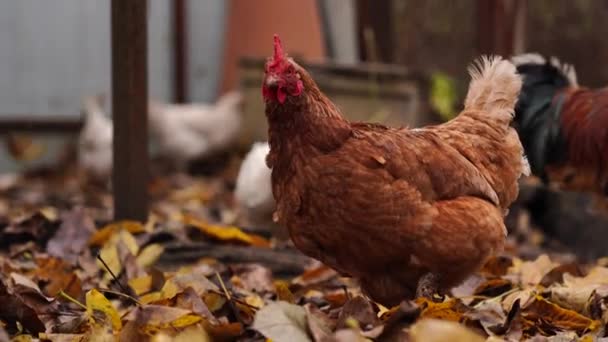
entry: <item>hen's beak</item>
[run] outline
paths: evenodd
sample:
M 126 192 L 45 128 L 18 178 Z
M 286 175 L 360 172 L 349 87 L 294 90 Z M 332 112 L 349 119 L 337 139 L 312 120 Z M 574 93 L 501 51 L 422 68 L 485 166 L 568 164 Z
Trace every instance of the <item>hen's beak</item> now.
M 276 89 L 278 86 L 279 78 L 275 75 L 268 75 L 266 79 L 266 86 L 271 89 Z

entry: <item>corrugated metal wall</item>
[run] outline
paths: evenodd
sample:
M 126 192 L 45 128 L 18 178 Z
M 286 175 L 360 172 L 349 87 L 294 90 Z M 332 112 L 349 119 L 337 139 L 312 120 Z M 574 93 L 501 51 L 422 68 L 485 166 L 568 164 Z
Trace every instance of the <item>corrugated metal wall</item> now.
M 55 114 L 78 115 L 83 96 L 100 93 L 110 94 L 110 0 L 0 0 L 0 114 Z M 189 34 L 189 70 L 190 96 L 192 101 L 208 101 L 215 98 L 220 68 L 224 11 L 224 2 L 215 0 L 189 0 L 188 26 Z M 171 0 L 150 0 L 149 25 L 149 75 L 150 97 L 169 101 L 172 96 L 172 71 Z M 19 168 L 4 152 L 0 140 L 0 172 Z M 51 159 L 56 146 L 51 146 L 47 160 Z M 49 144 L 54 140 L 46 140 Z

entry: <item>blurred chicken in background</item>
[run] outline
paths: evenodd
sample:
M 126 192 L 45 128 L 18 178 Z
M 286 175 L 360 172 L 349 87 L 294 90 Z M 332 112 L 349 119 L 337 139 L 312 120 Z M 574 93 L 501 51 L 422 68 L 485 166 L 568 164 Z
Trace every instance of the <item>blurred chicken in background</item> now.
M 97 96 L 84 98 L 83 107 L 84 125 L 80 133 L 78 144 L 78 159 L 80 167 L 87 172 L 87 174 L 98 180 L 104 181 L 109 179 L 111 175 L 113 159 L 112 154 L 113 128 L 111 119 L 106 114 L 104 110 L 105 97 L 102 94 Z
M 562 64 L 555 57 L 547 59 L 537 54 L 525 54 L 513 58 L 519 73 L 523 75 L 524 83 L 516 109 L 515 123 L 530 163 L 533 174 L 541 178 L 546 185 L 550 184 L 564 190 L 590 192 L 597 195 L 596 207 L 607 208 L 606 201 L 608 194 L 608 87 L 595 90 L 579 86 L 574 68 L 570 65 Z
M 207 157 L 228 147 L 236 140 L 241 124 L 241 113 L 242 97 L 241 93 L 234 91 L 221 96 L 215 104 L 166 104 L 155 102 L 150 104 L 149 122 L 152 137 L 157 141 L 159 153 L 163 156 L 172 160 L 177 168 L 182 171 L 186 169 L 189 162 L 195 159 Z
M 272 215 L 275 209 L 275 203 L 272 191 L 271 180 L 271 170 L 266 163 L 266 158 L 269 152 L 270 148 L 267 142 L 257 142 L 252 145 L 250 150 L 244 159 L 240 167 L 236 182 L 235 197 L 238 206 L 243 212 L 250 223 L 255 226 L 271 225 L 272 220 Z

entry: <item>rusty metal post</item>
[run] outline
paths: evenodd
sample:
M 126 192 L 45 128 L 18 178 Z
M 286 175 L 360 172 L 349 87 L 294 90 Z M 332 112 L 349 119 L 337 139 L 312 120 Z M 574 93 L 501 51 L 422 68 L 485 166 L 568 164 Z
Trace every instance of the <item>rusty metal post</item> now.
M 149 170 L 148 151 L 148 127 L 147 123 L 148 101 L 147 62 L 147 0 L 111 0 L 112 82 L 112 107 L 114 127 L 113 139 L 113 179 L 115 220 L 128 219 L 146 221 L 148 214 L 148 204 L 147 187 Z
M 189 94 L 187 73 L 188 63 L 187 6 L 187 0 L 172 0 L 173 31 L 174 57 L 173 64 L 174 86 L 174 100 L 178 103 L 184 103 L 188 101 Z

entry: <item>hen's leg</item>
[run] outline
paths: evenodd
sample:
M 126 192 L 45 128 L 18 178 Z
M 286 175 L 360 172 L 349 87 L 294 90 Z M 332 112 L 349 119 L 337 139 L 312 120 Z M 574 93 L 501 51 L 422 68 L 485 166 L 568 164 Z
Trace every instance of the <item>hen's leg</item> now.
M 434 294 L 438 293 L 439 288 L 440 276 L 436 274 L 429 272 L 422 276 L 419 280 L 417 286 L 416 294 L 417 298 L 424 297 L 432 299 Z

